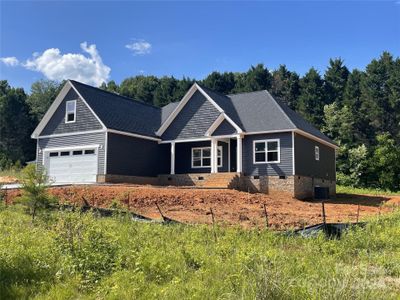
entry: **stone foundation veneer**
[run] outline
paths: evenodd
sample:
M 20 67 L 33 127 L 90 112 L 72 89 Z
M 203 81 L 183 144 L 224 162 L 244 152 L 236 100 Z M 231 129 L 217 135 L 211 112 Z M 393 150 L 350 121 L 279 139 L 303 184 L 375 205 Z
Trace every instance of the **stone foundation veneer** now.
M 197 173 L 195 174 L 163 174 L 158 176 L 159 184 L 162 185 L 183 186 L 198 186 L 202 184 L 206 179 L 211 176 L 211 173 Z
M 265 193 L 269 193 L 273 191 L 278 191 L 288 192 L 298 199 L 312 199 L 314 196 L 314 187 L 318 186 L 323 187 L 329 187 L 329 192 L 331 197 L 336 197 L 336 183 L 334 180 L 330 180 L 301 176 L 252 176 L 246 176 L 242 175 L 239 180 L 239 184 L 238 189 L 244 191 Z

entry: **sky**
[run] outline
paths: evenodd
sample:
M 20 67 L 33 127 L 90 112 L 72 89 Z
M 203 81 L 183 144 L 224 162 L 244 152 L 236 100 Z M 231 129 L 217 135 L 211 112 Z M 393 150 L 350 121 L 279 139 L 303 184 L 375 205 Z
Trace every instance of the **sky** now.
M 302 75 L 311 67 L 316 67 L 322 75 L 331 58 L 341 57 L 350 69 L 356 68 L 363 69 L 374 58 L 378 58 L 383 51 L 389 51 L 396 57 L 400 56 L 400 1 L 321 1 L 191 2 L 75 1 L 0 1 L 0 79 L 6 79 L 12 86 L 25 88 L 28 92 L 32 83 L 42 78 L 55 80 L 72 79 L 99 86 L 103 81 L 115 80 L 118 84 L 125 78 L 138 75 L 173 76 L 180 78 L 186 76 L 200 80 L 213 71 L 225 71 L 242 72 L 259 63 L 263 63 L 272 70 L 283 64 Z

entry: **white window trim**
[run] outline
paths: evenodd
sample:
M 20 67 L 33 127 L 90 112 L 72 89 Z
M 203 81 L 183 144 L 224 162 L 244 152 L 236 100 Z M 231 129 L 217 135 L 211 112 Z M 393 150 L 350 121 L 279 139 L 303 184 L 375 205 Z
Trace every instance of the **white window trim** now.
M 191 153 L 191 168 L 195 168 L 193 169 L 200 168 L 211 168 L 211 155 L 212 155 L 211 151 L 211 147 L 193 147 Z M 203 149 L 208 149 L 206 148 L 210 149 L 210 165 L 208 166 L 203 166 Z M 201 155 L 200 160 L 201 162 L 201 166 L 194 166 L 194 156 L 193 154 L 194 150 L 201 150 Z M 221 153 L 220 160 L 220 164 L 217 165 L 217 167 L 222 167 L 223 165 L 223 147 L 221 146 L 216 147 L 219 149 Z M 218 160 L 218 154 L 217 156 L 217 162 Z
M 65 123 L 72 123 L 76 122 L 76 112 L 77 100 L 68 100 L 70 101 L 66 101 L 65 108 Z M 72 121 L 68 121 L 67 116 L 68 116 L 68 112 L 67 107 L 68 109 L 68 103 L 69 103 L 72 102 L 74 103 L 74 113 L 73 111 L 74 116 L 74 120 Z
M 314 150 L 315 160 L 318 161 L 320 160 L 320 150 L 319 146 L 315 146 Z
M 267 139 L 265 140 L 254 140 L 253 143 L 253 164 L 279 164 L 280 162 L 280 139 Z M 256 153 L 255 148 L 256 150 L 255 144 L 258 143 L 265 143 L 265 161 L 261 162 L 256 162 Z M 268 152 L 277 152 L 278 154 L 278 160 L 276 161 L 267 161 L 268 157 Z M 272 151 L 268 151 L 267 144 L 269 142 L 277 142 L 278 144 L 277 151 L 273 150 Z

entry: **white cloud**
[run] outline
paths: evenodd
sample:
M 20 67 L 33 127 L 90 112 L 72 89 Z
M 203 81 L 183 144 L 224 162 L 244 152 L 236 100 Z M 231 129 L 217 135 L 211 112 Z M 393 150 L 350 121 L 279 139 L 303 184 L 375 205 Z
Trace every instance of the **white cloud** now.
M 135 55 L 143 55 L 148 54 L 151 52 L 152 46 L 150 43 L 144 40 L 138 40 L 136 41 L 126 45 L 125 47 L 132 51 L 134 54 Z
M 5 65 L 10 66 L 15 66 L 19 65 L 19 60 L 15 57 L 2 57 L 1 59 L 0 57 L 0 61 L 4 63 Z
M 103 63 L 95 44 L 89 45 L 85 42 L 80 44 L 83 53 L 84 52 L 90 55 L 88 56 L 73 53 L 61 54 L 61 51 L 57 48 L 52 48 L 45 50 L 42 54 L 35 52 L 32 58 L 27 60 L 23 65 L 27 69 L 40 72 L 47 78 L 53 80 L 73 79 L 82 82 L 98 86 L 103 82 L 108 80 L 111 69 Z

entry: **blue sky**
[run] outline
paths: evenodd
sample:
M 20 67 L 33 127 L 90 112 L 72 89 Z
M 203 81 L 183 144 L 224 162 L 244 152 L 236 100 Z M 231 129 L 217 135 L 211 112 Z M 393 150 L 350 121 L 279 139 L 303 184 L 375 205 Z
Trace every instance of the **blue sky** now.
M 330 57 L 342 57 L 349 68 L 363 68 L 373 58 L 377 58 L 385 49 L 396 56 L 400 56 L 400 1 L 329 1 L 231 2 L 115 2 L 73 1 L 69 2 L 39 1 L 32 2 L 1 1 L 0 31 L 0 79 L 6 79 L 14 86 L 21 86 L 28 90 L 33 81 L 43 78 L 58 79 L 69 77 L 94 84 L 106 79 L 120 82 L 126 77 L 140 74 L 161 76 L 172 75 L 180 79 L 183 75 L 200 79 L 213 71 L 245 71 L 252 65 L 263 63 L 271 70 L 282 64 L 286 64 L 288 68 L 303 75 L 312 65 L 323 73 Z

